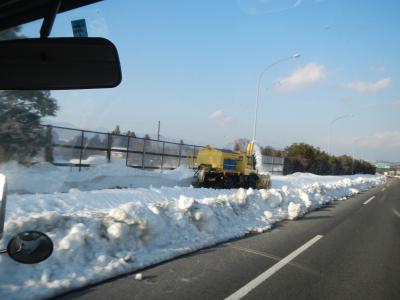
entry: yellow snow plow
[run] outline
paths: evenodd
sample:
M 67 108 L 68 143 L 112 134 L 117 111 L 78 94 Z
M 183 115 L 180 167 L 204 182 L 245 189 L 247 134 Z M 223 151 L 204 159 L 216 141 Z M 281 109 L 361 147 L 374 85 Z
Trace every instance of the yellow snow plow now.
M 252 188 L 265 189 L 270 188 L 271 185 L 270 176 L 268 175 L 258 173 L 255 167 L 256 162 L 253 153 L 254 144 L 248 144 L 246 152 L 239 152 L 228 150 L 223 150 L 212 148 L 210 145 L 203 149 L 199 150 L 195 165 L 196 171 L 194 185 L 200 187 L 223 188 Z

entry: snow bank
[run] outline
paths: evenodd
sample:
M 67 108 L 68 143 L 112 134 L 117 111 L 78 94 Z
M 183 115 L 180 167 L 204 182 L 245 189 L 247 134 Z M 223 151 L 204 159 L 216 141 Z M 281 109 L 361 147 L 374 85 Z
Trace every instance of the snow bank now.
M 88 168 L 82 168 L 81 172 L 75 167 L 58 167 L 48 163 L 39 163 L 29 167 L 22 166 L 16 162 L 10 162 L 0 165 L 0 173 L 6 174 L 8 185 L 8 193 L 43 193 L 66 192 L 73 188 L 85 191 L 92 190 L 112 188 L 119 188 L 154 187 L 183 185 L 190 186 L 193 176 L 193 171 L 185 167 L 181 167 L 174 170 L 162 170 L 150 171 L 126 167 L 124 160 L 115 160 L 110 163 L 105 162 L 103 157 L 97 157 L 93 156 L 88 159 L 87 163 L 98 163 Z
M 310 173 L 302 173 L 298 172 L 290 175 L 272 175 L 272 187 L 280 189 L 284 186 L 304 188 L 317 182 L 320 184 L 330 184 L 330 183 L 348 179 L 352 180 L 356 180 L 373 179 L 378 177 L 375 175 L 364 174 L 360 174 L 341 176 L 325 176 L 317 175 Z
M 261 232 L 270 228 L 275 223 L 285 219 L 295 219 L 320 206 L 338 199 L 343 199 L 384 182 L 385 178 L 381 176 L 327 177 L 296 174 L 292 176 L 279 178 L 275 184 L 282 187 L 268 190 L 236 189 L 229 190 L 197 189 L 189 187 L 138 188 L 133 189 L 85 191 L 72 190 L 68 193 L 25 195 L 13 194 L 9 196 L 5 233 L 1 246 L 5 246 L 6 241 L 17 232 L 30 229 L 40 230 L 48 234 L 54 241 L 54 252 L 48 260 L 36 265 L 26 265 L 15 263 L 6 255 L 0 256 L 0 299 L 18 299 L 51 297 L 60 293 L 124 273 L 129 272 L 205 247 L 234 238 L 241 237 L 252 231 Z

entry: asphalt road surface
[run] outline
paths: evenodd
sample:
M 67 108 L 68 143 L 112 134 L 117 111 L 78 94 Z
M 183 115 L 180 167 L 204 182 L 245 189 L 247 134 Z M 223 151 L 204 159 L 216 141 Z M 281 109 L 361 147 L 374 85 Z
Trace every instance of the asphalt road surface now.
M 213 299 L 378 299 L 400 299 L 400 179 L 389 179 L 387 183 L 344 201 L 337 201 L 309 214 L 298 220 L 278 223 L 272 230 L 209 248 L 142 270 L 143 280 L 135 280 L 135 274 L 121 276 L 96 285 L 68 293 L 58 298 L 65 299 Z

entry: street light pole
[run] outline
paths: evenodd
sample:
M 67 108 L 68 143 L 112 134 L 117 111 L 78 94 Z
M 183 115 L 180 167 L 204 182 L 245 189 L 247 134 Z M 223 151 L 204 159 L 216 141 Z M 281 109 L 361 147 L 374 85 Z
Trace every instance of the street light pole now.
M 254 144 L 256 138 L 256 134 L 257 120 L 259 103 L 260 89 L 261 81 L 262 77 L 267 70 L 276 65 L 291 59 L 299 58 L 301 54 L 295 54 L 291 56 L 281 59 L 270 64 L 263 69 L 258 76 L 257 81 L 257 92 L 256 97 L 255 114 L 254 119 L 253 130 L 252 143 Z
M 355 116 L 351 114 L 344 114 L 346 115 L 342 115 L 334 119 L 330 122 L 329 141 L 328 148 L 328 152 L 330 155 L 331 151 L 331 146 L 332 132 L 332 128 L 334 124 L 335 123 L 339 120 L 346 118 L 350 118 Z

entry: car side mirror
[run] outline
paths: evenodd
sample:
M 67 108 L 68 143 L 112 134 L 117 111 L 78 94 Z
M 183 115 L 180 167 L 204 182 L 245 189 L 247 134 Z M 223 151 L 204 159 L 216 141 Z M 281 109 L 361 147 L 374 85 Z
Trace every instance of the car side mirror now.
M 25 231 L 20 233 L 15 236 L 9 241 L 6 252 L 12 259 L 18 262 L 26 264 L 33 264 L 38 263 L 45 260 L 52 254 L 53 250 L 53 243 L 51 239 L 45 234 L 41 232 L 37 231 Z

